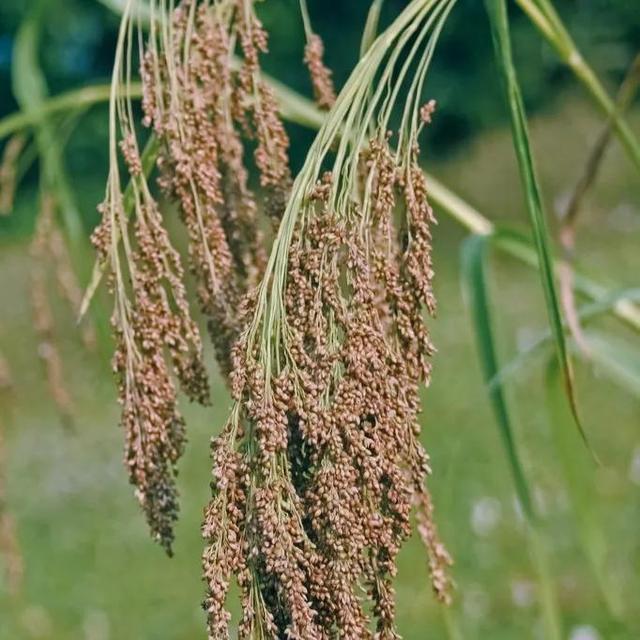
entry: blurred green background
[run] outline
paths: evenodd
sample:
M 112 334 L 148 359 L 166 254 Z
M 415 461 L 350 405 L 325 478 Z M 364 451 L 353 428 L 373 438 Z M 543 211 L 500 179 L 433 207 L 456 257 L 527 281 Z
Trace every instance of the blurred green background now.
M 37 349 L 28 296 L 28 245 L 37 211 L 37 162 L 21 184 L 13 213 L 0 219 L 0 349 L 11 369 L 13 385 L 0 396 L 0 425 L 4 433 L 6 507 L 16 519 L 24 567 L 24 582 L 19 594 L 12 596 L 0 577 L 0 639 L 171 640 L 202 638 L 199 523 L 208 495 L 208 440 L 224 422 L 230 399 L 212 366 L 216 398 L 212 409 L 184 406 L 191 440 L 181 467 L 182 515 L 177 532 L 176 556 L 169 561 L 149 539 L 122 467 L 118 409 L 109 368 L 109 342 L 92 355 L 80 348 L 74 321 L 62 304 L 56 311 L 66 376 L 77 409 L 74 430 L 63 427 L 49 395 Z M 459 249 L 466 232 L 443 214 L 435 238 L 439 316 L 431 325 L 437 347 L 433 385 L 424 395 L 423 438 L 433 460 L 432 488 L 442 535 L 455 559 L 456 603 L 453 611 L 463 638 L 500 640 L 543 637 L 535 578 L 506 460 L 480 375 L 469 319 L 459 289 Z M 603 463 L 596 471 L 597 501 L 609 546 L 609 565 L 624 602 L 624 621 L 611 620 L 583 556 L 555 451 L 543 388 L 544 359 L 532 360 L 510 388 L 522 455 L 541 512 L 567 638 L 573 640 L 640 639 L 640 403 L 592 366 L 578 369 L 579 394 L 588 431 Z M 483 6 L 479 0 L 460 0 L 445 30 L 435 58 L 427 92 L 440 104 L 425 152 L 425 167 L 494 221 L 526 230 L 526 218 Z M 512 7 L 514 47 L 549 212 L 573 186 L 603 120 L 520 11 Z M 614 288 L 638 287 L 640 269 L 640 181 L 615 141 L 582 214 L 578 238 L 579 261 L 586 271 Z M 118 15 L 96 0 L 48 0 L 39 59 L 52 94 L 108 80 L 118 24 Z M 640 43 L 640 6 L 636 0 L 559 0 L 559 10 L 586 56 L 613 94 Z M 502 353 L 509 359 L 545 329 L 544 305 L 536 273 L 510 259 L 493 261 L 492 285 Z M 65 164 L 88 234 L 95 223 L 107 171 L 107 107 L 101 104 L 84 114 L 65 148 Z M 397 588 L 400 631 L 406 640 L 447 638 L 442 614 L 431 597 L 424 552 L 413 539 L 402 554 Z M 315 28 L 326 40 L 326 61 L 342 84 L 355 61 L 368 1 L 308 0 Z M 310 87 L 302 64 L 303 32 L 296 0 L 267 0 L 259 11 L 272 35 L 266 70 L 306 95 Z M 18 109 L 11 92 L 12 47 L 19 24 L 38 4 L 33 0 L 1 0 L 0 13 L 0 118 Z M 292 125 L 293 163 L 299 167 L 314 133 Z M 388 21 L 406 3 L 388 0 L 383 17 Z M 640 134 L 640 109 L 629 114 L 633 130 Z M 627 338 L 623 330 L 604 321 L 600 327 Z

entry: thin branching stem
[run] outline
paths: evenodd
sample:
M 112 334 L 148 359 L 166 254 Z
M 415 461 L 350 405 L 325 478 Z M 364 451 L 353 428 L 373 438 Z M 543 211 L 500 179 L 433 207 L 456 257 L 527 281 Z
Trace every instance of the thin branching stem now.
M 598 107 L 607 117 L 611 118 L 616 133 L 627 154 L 634 164 L 640 171 L 640 144 L 637 138 L 616 107 L 615 103 L 604 88 L 597 76 L 583 57 L 558 15 L 550 0 L 516 0 L 517 3 L 556 52 L 560 58 L 571 70 L 576 77 L 585 88 Z

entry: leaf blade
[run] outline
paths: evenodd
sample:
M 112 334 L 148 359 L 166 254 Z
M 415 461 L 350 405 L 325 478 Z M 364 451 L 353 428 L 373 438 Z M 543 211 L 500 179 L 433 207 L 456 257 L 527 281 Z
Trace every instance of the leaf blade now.
M 490 236 L 473 235 L 467 238 L 462 247 L 461 262 L 462 287 L 471 315 L 478 353 L 489 397 L 506 453 L 519 502 L 528 520 L 535 521 L 535 516 L 530 490 L 517 449 L 513 427 L 505 392 L 501 384 L 489 385 L 489 381 L 495 377 L 499 369 L 497 351 L 492 324 L 492 316 L 485 269 L 486 255 Z
M 548 317 L 554 339 L 557 357 L 562 369 L 564 386 L 575 424 L 585 445 L 597 461 L 583 425 L 578 408 L 573 368 L 564 332 L 562 317 L 555 283 L 553 261 L 551 256 L 550 243 L 543 203 L 532 154 L 525 111 L 512 55 L 510 33 L 505 0 L 484 0 L 489 15 L 496 59 L 502 78 L 506 101 L 509 109 L 514 147 L 517 159 L 536 250 Z
M 562 399 L 561 377 L 557 362 L 552 358 L 547 364 L 545 376 L 546 404 L 552 426 L 553 439 L 560 463 L 571 506 L 577 525 L 576 529 L 581 547 L 589 564 L 602 598 L 611 614 L 618 619 L 622 616 L 623 610 L 620 591 L 608 570 L 608 557 L 607 538 L 602 528 L 595 498 L 597 494 L 593 467 L 578 442 L 575 431 L 570 426 L 571 416 L 567 414 L 566 403 Z
M 498 355 L 492 328 L 491 309 L 486 274 L 486 259 L 488 247 L 493 238 L 489 235 L 471 235 L 464 243 L 462 249 L 461 271 L 463 291 L 470 308 L 477 348 L 487 389 L 508 461 L 517 496 L 525 518 L 528 544 L 532 562 L 538 575 L 539 594 L 546 635 L 550 640 L 562 640 L 562 627 L 548 555 L 531 498 L 531 493 L 516 446 L 515 435 L 509 410 L 505 390 L 501 384 L 490 386 L 489 382 L 498 370 Z
M 39 34 L 44 9 L 44 5 L 41 1 L 32 13 L 27 15 L 17 33 L 14 46 L 12 72 L 13 92 L 21 108 L 27 113 L 39 112 L 47 98 L 48 90 L 45 77 L 40 67 L 37 54 Z M 42 118 L 35 126 L 35 137 L 42 164 L 41 180 L 44 192 L 55 194 L 69 238 L 77 248 L 82 240 L 83 234 L 81 219 L 64 168 L 63 157 L 60 143 L 53 128 L 46 118 Z

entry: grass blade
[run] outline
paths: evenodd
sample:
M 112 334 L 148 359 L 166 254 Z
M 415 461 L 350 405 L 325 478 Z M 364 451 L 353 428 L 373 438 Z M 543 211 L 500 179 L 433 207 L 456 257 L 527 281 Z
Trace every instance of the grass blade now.
M 522 370 L 525 365 L 529 365 L 533 358 L 553 342 L 552 332 L 548 331 L 543 333 L 531 342 L 530 346 L 516 355 L 512 360 L 504 365 L 496 376 L 490 381 L 490 385 L 502 384 L 512 378 Z M 640 288 L 634 288 L 615 292 L 608 296 L 595 302 L 583 305 L 578 311 L 578 317 L 581 322 L 586 322 L 608 313 L 618 304 L 620 300 L 640 301 Z
M 513 478 L 517 496 L 523 511 L 528 520 L 534 521 L 535 517 L 530 492 L 517 449 L 506 398 L 502 385 L 489 385 L 489 381 L 495 378 L 499 370 L 498 357 L 492 326 L 491 310 L 486 277 L 486 257 L 490 236 L 474 236 L 469 237 L 463 244 L 461 273 L 463 290 L 471 314 L 478 353 L 492 408 L 495 415 Z
M 494 43 L 497 63 L 501 73 L 511 119 L 513 142 L 520 170 L 531 227 L 532 227 L 549 322 L 554 336 L 557 358 L 561 365 L 566 393 L 575 423 L 587 448 L 593 453 L 579 415 L 572 364 L 565 337 L 554 277 L 554 268 L 551 255 L 549 238 L 540 189 L 536 175 L 529 139 L 526 116 L 512 56 L 508 19 L 505 0 L 485 0 L 490 19 L 492 35 Z
M 550 359 L 546 372 L 546 381 L 547 405 L 557 452 L 577 527 L 579 540 L 603 599 L 609 611 L 618 620 L 623 612 L 620 590 L 608 571 L 608 554 L 606 537 L 601 527 L 595 496 L 597 496 L 593 466 L 580 443 L 574 429 L 570 427 L 572 419 L 567 410 L 562 391 L 562 382 L 558 365 L 556 359 Z
M 12 71 L 13 89 L 15 96 L 23 111 L 27 113 L 34 113 L 41 109 L 47 97 L 46 81 L 38 63 L 37 55 L 40 26 L 44 4 L 40 3 L 35 10 L 29 14 L 19 29 L 15 40 Z M 74 201 L 64 169 L 61 144 L 47 119 L 40 119 L 36 127 L 35 137 L 41 161 L 41 178 L 45 190 L 55 195 L 69 239 L 78 248 L 84 236 L 79 212 Z
M 491 241 L 491 236 L 481 235 L 469 236 L 463 245 L 461 273 L 463 290 L 471 315 L 479 357 L 488 393 L 506 454 L 518 499 L 526 522 L 528 543 L 532 561 L 537 572 L 545 632 L 545 637 L 551 640 L 560 640 L 562 636 L 562 629 L 548 556 L 542 536 L 538 529 L 538 523 L 531 497 L 531 492 L 518 454 L 512 422 L 503 385 L 499 384 L 490 385 L 489 381 L 495 378 L 499 368 L 497 351 L 492 324 L 492 313 L 486 275 L 487 252 Z
M 584 59 L 561 20 L 550 0 L 515 0 L 539 31 L 586 89 L 598 107 L 612 122 L 617 136 L 628 155 L 638 169 L 640 169 L 640 143 L 627 123 L 618 110 L 615 103 L 603 87 L 595 73 Z

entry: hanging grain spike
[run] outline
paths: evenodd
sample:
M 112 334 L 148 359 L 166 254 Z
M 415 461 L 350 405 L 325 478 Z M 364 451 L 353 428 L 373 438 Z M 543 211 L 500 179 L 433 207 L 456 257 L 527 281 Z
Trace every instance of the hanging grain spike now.
M 450 602 L 449 556 L 437 536 L 431 498 L 424 485 L 431 468 L 419 439 L 420 386 L 430 382 L 433 346 L 422 312 L 435 313 L 431 248 L 434 218 L 427 200 L 428 185 L 418 163 L 418 136 L 433 114 L 434 103 L 422 104 L 421 91 L 435 42 L 453 2 L 414 0 L 362 59 L 329 114 L 293 186 L 263 281 L 253 299 L 251 321 L 232 351 L 234 407 L 221 435 L 212 441 L 213 491 L 202 530 L 207 544 L 203 557 L 210 639 L 229 637 L 228 589 L 234 577 L 240 586 L 243 616 L 238 633 L 239 638 L 396 638 L 394 581 L 397 555 L 411 531 L 411 511 L 417 506 L 419 530 L 428 551 L 434 591 L 442 602 Z M 395 105 L 402 110 L 401 127 L 395 137 L 388 130 Z M 386 91 L 368 92 L 382 77 L 387 79 Z M 412 64 L 416 74 L 405 73 Z

